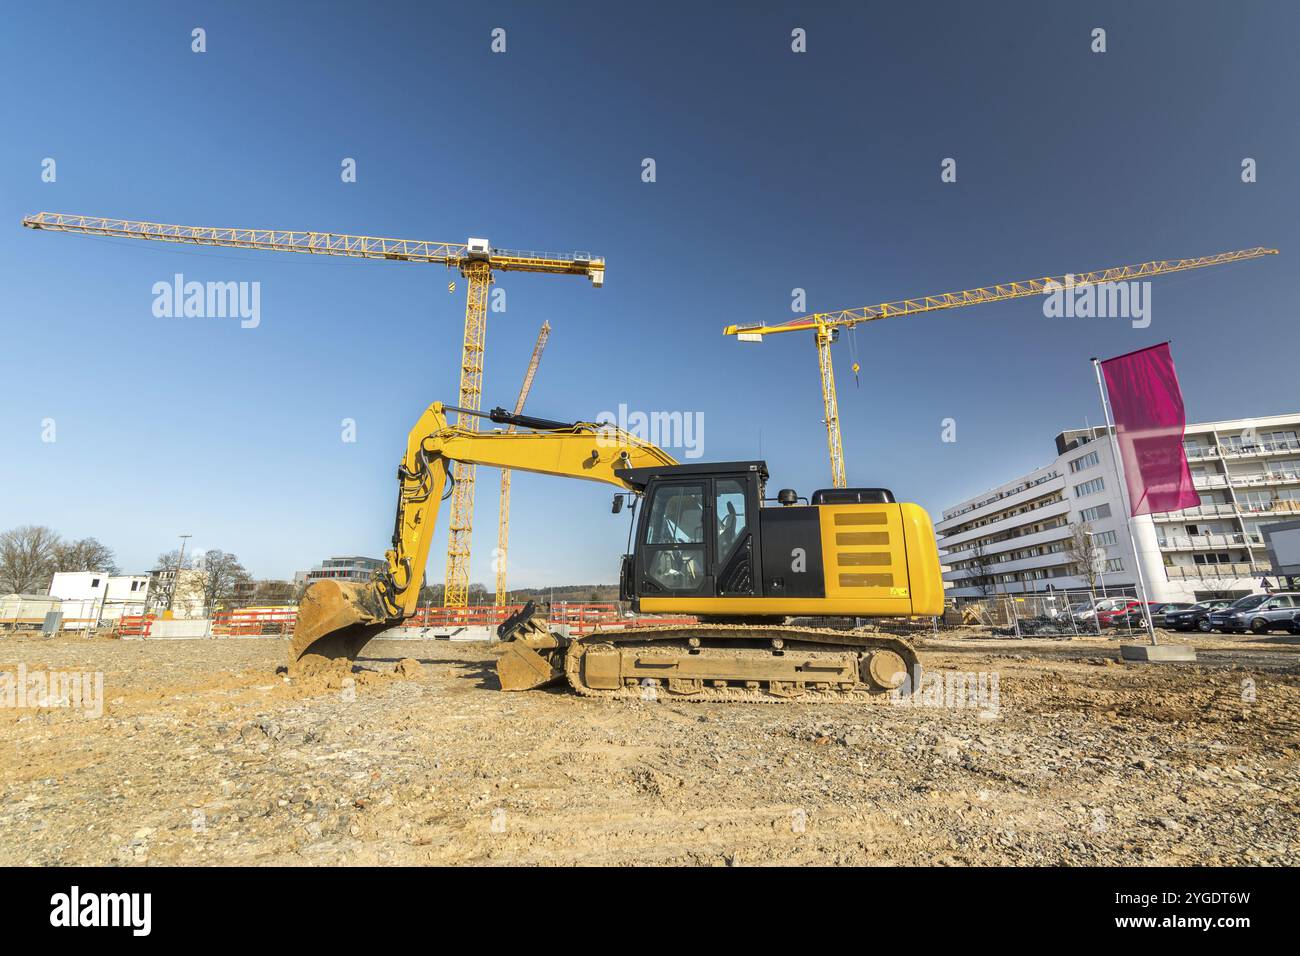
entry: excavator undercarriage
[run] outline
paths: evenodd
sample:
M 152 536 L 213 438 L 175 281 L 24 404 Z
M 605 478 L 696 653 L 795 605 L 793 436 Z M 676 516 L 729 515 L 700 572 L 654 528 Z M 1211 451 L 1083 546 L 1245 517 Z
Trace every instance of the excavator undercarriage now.
M 898 688 L 920 664 L 910 644 L 898 638 L 776 625 L 714 625 L 700 624 L 637 628 L 596 634 L 570 644 L 564 659 L 565 675 L 574 690 L 587 697 L 658 699 L 709 702 L 849 701 L 876 697 Z
M 779 624 L 681 624 L 610 629 L 572 640 L 553 633 L 531 604 L 499 628 L 503 646 L 496 668 L 502 690 L 530 690 L 564 680 L 579 694 L 590 697 L 654 700 L 661 697 L 689 701 L 849 701 L 879 696 L 902 686 L 911 674 L 918 681 L 920 663 L 910 642 L 894 636 Z

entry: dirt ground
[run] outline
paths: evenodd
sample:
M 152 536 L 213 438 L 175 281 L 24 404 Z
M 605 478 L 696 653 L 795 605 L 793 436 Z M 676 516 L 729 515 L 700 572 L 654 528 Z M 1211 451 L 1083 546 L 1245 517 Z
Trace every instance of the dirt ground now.
M 1178 635 L 1201 652 L 1199 664 L 1121 664 L 1115 640 L 1001 640 L 967 630 L 946 632 L 919 642 L 927 672 L 983 673 L 987 694 L 981 707 L 951 706 L 933 694 L 922 706 L 774 705 L 587 701 L 561 689 L 510 694 L 497 692 L 490 645 L 376 640 L 350 684 L 296 684 L 275 673 L 288 645 L 281 639 L 131 642 L 36 636 L 0 638 L 0 672 L 103 672 L 103 713 L 58 706 L 0 707 L 0 864 L 696 864 L 700 865 L 823 864 L 1297 864 L 1300 860 L 1300 639 Z

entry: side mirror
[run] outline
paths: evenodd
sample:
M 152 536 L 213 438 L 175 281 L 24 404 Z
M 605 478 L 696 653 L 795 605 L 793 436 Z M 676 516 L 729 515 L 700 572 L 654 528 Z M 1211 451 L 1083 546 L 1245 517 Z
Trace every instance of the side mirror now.
M 624 503 L 624 494 L 616 494 L 613 498 L 611 513 L 618 514 L 622 511 Z

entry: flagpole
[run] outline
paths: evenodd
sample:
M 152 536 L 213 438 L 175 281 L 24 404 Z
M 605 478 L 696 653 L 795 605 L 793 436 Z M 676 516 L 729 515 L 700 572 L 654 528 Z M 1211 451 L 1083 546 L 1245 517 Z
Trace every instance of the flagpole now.
M 1108 397 L 1102 378 L 1099 359 L 1094 357 L 1090 360 L 1093 364 L 1106 423 L 1109 432 L 1113 462 L 1124 512 L 1125 525 L 1133 553 L 1137 577 L 1141 594 L 1143 617 L 1150 640 L 1150 644 L 1154 646 L 1158 644 L 1150 614 L 1149 601 L 1141 562 L 1131 524 L 1132 510 L 1128 499 L 1126 479 Z

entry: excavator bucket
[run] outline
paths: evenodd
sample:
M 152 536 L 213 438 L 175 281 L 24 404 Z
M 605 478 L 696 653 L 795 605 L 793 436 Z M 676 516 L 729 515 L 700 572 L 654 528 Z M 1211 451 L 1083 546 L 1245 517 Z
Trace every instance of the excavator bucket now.
M 383 604 L 373 584 L 364 585 L 330 580 L 324 580 L 309 586 L 301 601 L 290 649 L 290 673 L 307 672 L 338 661 L 351 661 L 372 638 L 397 622 L 386 614 Z
M 503 642 L 502 651 L 497 663 L 497 673 L 502 691 L 516 691 L 540 688 L 564 678 L 564 659 L 569 640 L 551 633 L 545 618 L 535 613 L 534 603 L 529 602 L 521 611 L 504 621 L 498 629 L 498 639 Z

